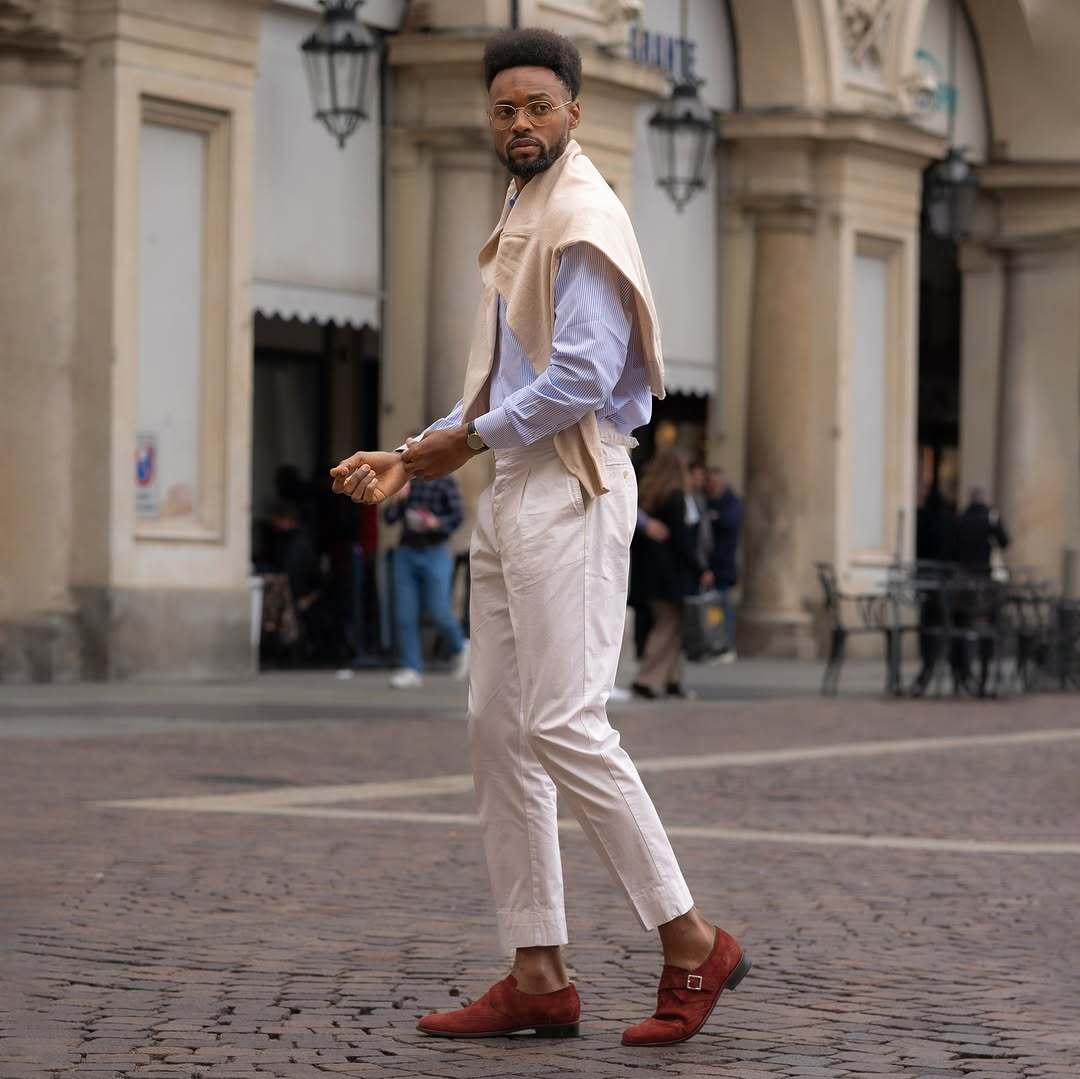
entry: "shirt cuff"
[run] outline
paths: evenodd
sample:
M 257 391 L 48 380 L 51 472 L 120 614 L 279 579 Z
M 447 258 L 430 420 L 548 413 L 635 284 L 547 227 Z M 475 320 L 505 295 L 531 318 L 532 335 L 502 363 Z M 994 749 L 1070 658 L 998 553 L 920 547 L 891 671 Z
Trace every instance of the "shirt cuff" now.
M 477 418 L 474 422 L 475 429 L 488 447 L 494 449 L 507 449 L 520 447 L 523 443 L 511 424 L 510 419 L 504 407 L 501 406 Z

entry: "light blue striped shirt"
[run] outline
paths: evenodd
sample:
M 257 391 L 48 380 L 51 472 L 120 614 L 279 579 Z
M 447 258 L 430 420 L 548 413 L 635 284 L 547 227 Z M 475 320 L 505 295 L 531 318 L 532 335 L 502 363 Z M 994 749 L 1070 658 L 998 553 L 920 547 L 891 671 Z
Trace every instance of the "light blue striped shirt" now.
M 594 247 L 586 244 L 575 244 L 563 251 L 555 283 L 555 312 L 551 360 L 539 376 L 507 323 L 504 301 L 499 297 L 497 338 L 489 394 L 489 411 L 475 421 L 476 429 L 489 447 L 503 450 L 531 444 L 577 423 L 587 412 L 595 412 L 598 420 L 609 420 L 620 433 L 627 434 L 650 421 L 652 406 L 651 392 L 631 286 Z M 461 424 L 463 401 L 459 401 L 450 415 L 432 425 L 428 430 L 449 428 Z

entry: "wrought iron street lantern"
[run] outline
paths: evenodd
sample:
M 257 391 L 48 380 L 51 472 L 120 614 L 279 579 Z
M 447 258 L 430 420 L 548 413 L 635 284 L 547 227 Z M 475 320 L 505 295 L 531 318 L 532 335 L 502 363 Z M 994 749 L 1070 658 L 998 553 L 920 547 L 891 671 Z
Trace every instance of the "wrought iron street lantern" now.
M 698 191 L 705 189 L 715 139 L 715 126 L 711 111 L 698 97 L 697 84 L 691 81 L 676 83 L 669 99 L 663 102 L 649 119 L 649 137 L 657 183 L 672 198 L 679 212 Z
M 324 11 L 322 20 L 313 33 L 304 40 L 301 46 L 316 119 L 321 121 L 342 147 L 361 121 L 368 118 L 368 96 L 374 59 L 377 54 L 377 45 L 370 32 L 356 20 L 356 10 L 365 0 L 318 0 Z
M 978 180 L 973 167 L 966 159 L 964 147 L 954 146 L 957 92 L 956 94 L 956 33 L 957 1 L 953 0 L 950 11 L 949 37 L 948 150 L 944 159 L 937 162 L 928 169 L 925 176 L 924 197 L 928 226 L 932 235 L 958 243 L 970 234 L 978 196 Z
M 679 212 L 698 191 L 705 189 L 716 137 L 715 124 L 712 112 L 699 98 L 698 91 L 701 81 L 693 76 L 688 59 L 688 0 L 681 0 L 681 74 L 675 77 L 670 97 L 659 106 L 649 119 L 649 141 L 657 183 L 672 198 Z
M 925 192 L 925 204 L 930 231 L 937 237 L 959 242 L 969 235 L 978 196 L 978 181 L 971 164 L 966 160 L 963 148 L 950 147 L 945 158 L 931 166 L 926 175 Z

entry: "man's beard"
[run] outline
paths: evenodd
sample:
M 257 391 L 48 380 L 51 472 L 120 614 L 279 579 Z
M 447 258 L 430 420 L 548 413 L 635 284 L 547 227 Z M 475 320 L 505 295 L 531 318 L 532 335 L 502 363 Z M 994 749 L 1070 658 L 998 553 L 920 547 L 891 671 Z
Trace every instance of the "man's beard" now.
M 568 145 L 570 135 L 569 128 L 557 144 L 547 151 L 542 150 L 540 142 L 531 143 L 540 148 L 540 152 L 532 159 L 521 161 L 515 161 L 510 155 L 508 145 L 506 155 L 499 154 L 500 160 L 512 175 L 521 179 L 529 179 L 545 171 L 553 165 L 563 153 Z

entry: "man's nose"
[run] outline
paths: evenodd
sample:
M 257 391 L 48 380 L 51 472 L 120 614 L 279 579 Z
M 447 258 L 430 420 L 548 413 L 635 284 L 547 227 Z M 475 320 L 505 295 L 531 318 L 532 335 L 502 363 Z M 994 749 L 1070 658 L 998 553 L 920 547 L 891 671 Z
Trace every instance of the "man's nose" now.
M 510 130 L 517 134 L 524 133 L 532 131 L 534 126 L 524 110 L 520 109 L 516 113 L 514 122 Z

